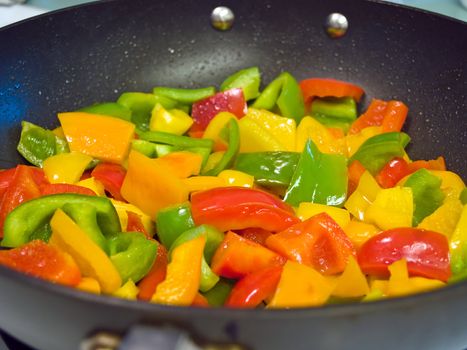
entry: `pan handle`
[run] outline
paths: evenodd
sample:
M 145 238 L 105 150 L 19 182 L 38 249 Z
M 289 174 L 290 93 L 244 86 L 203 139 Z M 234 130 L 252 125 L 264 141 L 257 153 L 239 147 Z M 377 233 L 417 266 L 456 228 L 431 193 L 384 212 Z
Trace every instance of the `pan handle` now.
M 157 349 L 172 350 L 246 350 L 243 346 L 232 344 L 197 344 L 188 333 L 170 326 L 163 326 L 159 327 L 148 325 L 137 325 L 130 328 L 128 332 L 123 336 L 109 332 L 98 332 L 82 341 L 80 346 L 80 350 L 153 350 Z

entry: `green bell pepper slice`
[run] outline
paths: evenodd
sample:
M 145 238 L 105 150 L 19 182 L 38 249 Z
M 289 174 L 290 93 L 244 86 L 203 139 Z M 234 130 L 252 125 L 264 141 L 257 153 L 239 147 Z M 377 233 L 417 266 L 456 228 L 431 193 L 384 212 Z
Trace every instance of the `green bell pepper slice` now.
M 209 87 L 197 89 L 185 89 L 179 88 L 161 87 L 157 87 L 153 88 L 153 95 L 159 96 L 170 99 L 182 104 L 188 104 L 190 105 L 196 102 L 204 99 L 214 95 L 216 91 L 215 87 Z
M 284 201 L 293 206 L 297 206 L 302 202 L 310 202 L 334 206 L 342 206 L 346 200 L 348 179 L 347 172 L 347 163 L 345 157 L 337 154 L 327 154 L 321 153 L 315 144 L 310 140 L 308 140 L 303 151 L 300 156 L 299 160 L 289 186 L 285 194 Z
M 78 111 L 84 112 L 102 115 L 110 116 L 114 117 L 128 121 L 131 121 L 132 115 L 131 110 L 127 107 L 119 103 L 113 102 L 106 102 L 102 103 L 96 104 L 82 108 Z
M 324 98 L 314 98 L 311 107 L 311 116 L 322 124 L 328 127 L 340 128 L 346 133 L 350 127 L 351 123 L 357 118 L 357 105 L 355 101 L 352 97 L 344 97 L 340 98 L 332 97 L 328 97 Z
M 198 147 L 207 148 L 210 150 L 212 150 L 214 143 L 214 141 L 210 139 L 201 139 L 193 138 L 186 136 L 175 135 L 170 133 L 157 131 L 147 131 L 139 133 L 140 139 L 147 141 L 174 146 L 183 147 L 181 148 Z
M 65 139 L 60 138 L 51 131 L 38 126 L 32 123 L 25 121 L 21 121 L 22 129 L 19 143 L 18 143 L 17 148 L 18 152 L 29 162 L 35 166 L 42 167 L 43 161 L 48 158 L 56 154 L 69 152 L 68 144 Z
M 415 228 L 424 218 L 434 212 L 443 202 L 445 195 L 441 189 L 442 180 L 438 177 L 432 174 L 426 169 L 422 168 L 410 175 L 405 182 L 403 187 L 408 187 L 412 189 L 414 208 L 413 219 L 412 223 Z
M 129 280 L 131 280 L 136 283 L 140 280 L 148 273 L 156 259 L 158 245 L 157 241 L 148 239 L 143 233 L 137 232 L 123 232 L 114 234 L 108 239 L 109 249 L 109 255 L 112 262 L 114 264 L 120 275 L 124 284 Z
M 205 292 L 213 288 L 219 280 L 219 277 L 210 268 L 209 264 L 217 248 L 224 238 L 224 233 L 213 227 L 208 225 L 200 225 L 184 232 L 173 242 L 170 248 L 169 255 L 170 255 L 174 248 L 186 242 L 204 235 L 206 240 L 201 268 L 200 291 Z
M 202 293 L 202 294 L 207 300 L 210 306 L 219 307 L 223 306 L 229 295 L 234 286 L 235 282 L 221 277 L 217 284 L 212 288 L 206 292 Z
M 91 196 L 76 194 L 56 194 L 41 197 L 25 202 L 20 205 L 7 215 L 4 225 L 4 236 L 1 245 L 5 247 L 17 247 L 30 241 L 33 234 L 38 230 L 42 229 L 46 223 L 50 221 L 56 209 L 62 208 L 67 204 L 75 204 L 82 207 L 76 208 L 79 210 L 83 207 L 91 207 L 95 208 L 97 222 L 101 232 L 106 237 L 116 232 L 120 232 L 121 228 L 119 219 L 116 210 L 109 199 L 104 197 Z M 97 244 L 103 240 L 99 237 L 93 235 L 93 230 L 87 230 L 84 221 L 76 223 L 83 228 L 93 241 Z
M 220 86 L 220 90 L 223 91 L 229 90 L 235 88 L 242 88 L 245 100 L 248 101 L 257 98 L 259 95 L 259 90 L 261 79 L 260 71 L 258 67 L 251 67 L 249 68 L 243 69 L 233 74 L 226 79 Z
M 183 203 L 161 209 L 156 216 L 156 229 L 159 239 L 164 246 L 170 248 L 175 240 L 184 232 L 195 227 L 191 212 L 191 205 L 188 201 Z
M 370 138 L 363 143 L 349 160 L 349 165 L 355 160 L 360 161 L 363 166 L 373 175 L 377 174 L 382 168 L 386 164 L 394 157 L 402 157 L 405 153 L 404 149 L 410 141 L 410 137 L 406 133 L 400 132 L 388 132 L 382 134 L 376 135 Z
M 214 167 L 203 174 L 209 176 L 216 176 L 222 171 L 227 168 L 231 167 L 234 163 L 237 155 L 240 148 L 240 133 L 238 124 L 237 120 L 232 118 L 229 121 L 227 125 L 221 133 L 221 134 L 225 133 L 223 131 L 227 131 L 226 137 L 222 137 L 228 142 L 228 147 L 221 159 Z
M 253 108 L 262 109 L 273 110 L 277 107 L 281 115 L 288 118 L 293 118 L 298 124 L 303 117 L 305 112 L 303 97 L 299 85 L 293 76 L 287 72 L 283 72 L 272 82 L 268 85 L 252 105 Z
M 467 202 L 467 187 L 465 187 L 462 191 L 459 196 L 459 198 L 462 204 L 465 205 Z
M 150 158 L 153 158 L 157 157 L 157 145 L 151 142 L 143 140 L 137 139 L 131 141 L 131 148 L 141 153 Z
M 253 176 L 257 184 L 267 187 L 288 187 L 296 168 L 298 161 L 300 157 L 300 153 L 296 152 L 289 152 L 276 151 L 272 152 L 262 152 L 242 153 L 238 154 L 234 168 L 235 169 Z

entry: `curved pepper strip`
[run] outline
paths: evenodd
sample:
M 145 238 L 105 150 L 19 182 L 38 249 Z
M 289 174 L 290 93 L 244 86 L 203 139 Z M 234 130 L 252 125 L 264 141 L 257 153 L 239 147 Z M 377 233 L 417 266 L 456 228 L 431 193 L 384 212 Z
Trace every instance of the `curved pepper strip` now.
M 241 88 L 243 91 L 244 97 L 246 101 L 253 99 L 258 97 L 259 93 L 260 81 L 260 72 L 258 67 L 250 67 L 239 71 L 226 78 L 226 79 L 221 85 L 219 90 L 224 91 L 229 90 L 235 88 Z
M 29 241 L 32 234 L 50 220 L 57 209 L 61 208 L 67 204 L 72 204 L 84 207 L 94 207 L 96 211 L 97 222 L 102 233 L 105 236 L 122 231 L 117 213 L 114 207 L 109 199 L 101 197 L 75 194 L 57 194 L 42 197 L 26 202 L 13 210 L 6 218 L 4 228 L 4 238 L 2 242 L 2 246 L 11 247 L 16 247 Z M 100 241 L 100 237 L 92 237 L 92 233 L 88 233 L 90 237 L 96 244 Z
M 157 234 L 159 239 L 164 246 L 170 248 L 175 240 L 183 233 L 195 226 L 191 213 L 191 206 L 189 202 L 185 202 L 183 203 L 171 206 L 161 209 L 156 215 L 156 220 Z
M 157 96 L 162 96 L 176 101 L 183 104 L 191 104 L 209 97 L 215 94 L 216 90 L 213 86 L 209 87 L 196 89 L 188 89 L 165 87 L 157 87 L 153 88 L 153 94 Z
M 228 143 L 228 147 L 221 159 L 213 168 L 203 174 L 209 176 L 216 176 L 223 170 L 230 167 L 234 163 L 236 155 L 237 155 L 240 147 L 240 135 L 238 123 L 235 119 L 231 118 L 228 122 L 227 126 L 225 127 L 228 131 L 228 136 L 227 134 L 226 140 Z
M 79 109 L 79 111 L 88 113 L 105 115 L 114 117 L 122 119 L 127 121 L 131 121 L 132 112 L 129 108 L 125 106 L 115 102 L 106 102 L 102 103 L 96 104 Z
M 158 244 L 156 240 L 148 239 L 143 233 L 137 232 L 124 232 L 122 233 L 117 233 L 109 237 L 108 241 L 111 261 L 117 269 L 124 283 L 129 280 L 137 282 L 143 278 L 150 270 L 156 258 Z

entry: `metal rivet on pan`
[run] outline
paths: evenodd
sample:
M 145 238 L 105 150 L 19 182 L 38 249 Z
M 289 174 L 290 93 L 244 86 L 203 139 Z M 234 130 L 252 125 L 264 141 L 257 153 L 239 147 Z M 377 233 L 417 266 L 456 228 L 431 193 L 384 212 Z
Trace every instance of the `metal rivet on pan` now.
M 211 20 L 212 26 L 216 29 L 223 31 L 230 29 L 232 27 L 234 20 L 234 15 L 231 9 L 227 7 L 221 6 L 217 7 L 212 11 L 211 16 Z
M 348 25 L 349 25 L 347 18 L 342 14 L 338 13 L 331 13 L 331 14 L 327 16 L 325 23 L 325 29 L 328 35 L 332 38 L 339 38 L 345 35 L 348 29 Z

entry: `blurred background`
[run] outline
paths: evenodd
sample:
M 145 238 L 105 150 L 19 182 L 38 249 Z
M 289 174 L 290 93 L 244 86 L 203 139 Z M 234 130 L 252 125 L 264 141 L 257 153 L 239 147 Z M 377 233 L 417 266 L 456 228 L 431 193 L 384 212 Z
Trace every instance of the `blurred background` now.
M 95 0 L 0 0 L 0 27 L 49 11 L 57 10 L 63 8 L 93 1 Z M 386 0 L 392 2 L 402 4 L 445 15 L 467 22 L 467 0 Z

